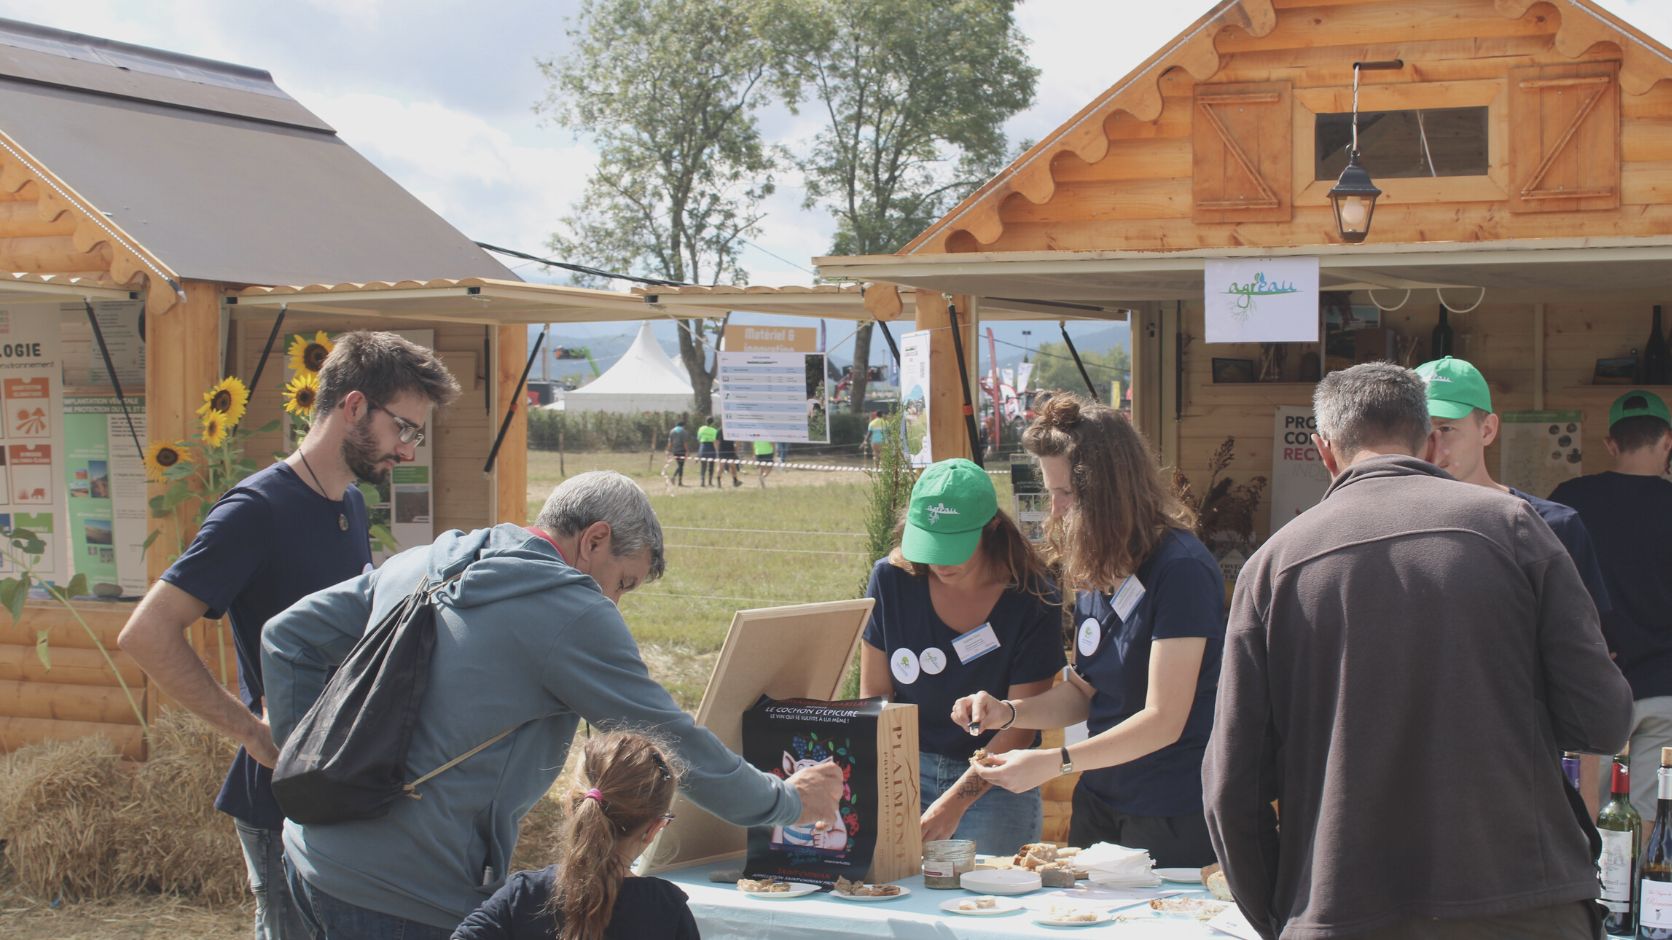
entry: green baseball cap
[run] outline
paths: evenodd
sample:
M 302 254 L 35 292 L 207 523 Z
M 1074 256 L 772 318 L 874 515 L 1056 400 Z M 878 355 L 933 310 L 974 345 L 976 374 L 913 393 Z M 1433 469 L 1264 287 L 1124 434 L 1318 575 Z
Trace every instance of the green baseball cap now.
M 1616 399 L 1609 408 L 1609 428 L 1624 419 L 1644 416 L 1655 417 L 1672 424 L 1672 414 L 1663 400 L 1657 394 L 1641 389 L 1630 391 Z
M 902 555 L 913 564 L 961 565 L 972 557 L 980 542 L 982 530 L 998 511 L 996 495 L 992 482 L 981 468 L 967 459 L 956 458 L 935 463 L 925 469 L 913 487 L 901 544 Z
M 1493 411 L 1489 386 L 1480 371 L 1469 362 L 1448 356 L 1418 366 L 1415 371 L 1425 382 L 1430 416 L 1446 420 L 1462 419 L 1478 409 L 1489 413 Z

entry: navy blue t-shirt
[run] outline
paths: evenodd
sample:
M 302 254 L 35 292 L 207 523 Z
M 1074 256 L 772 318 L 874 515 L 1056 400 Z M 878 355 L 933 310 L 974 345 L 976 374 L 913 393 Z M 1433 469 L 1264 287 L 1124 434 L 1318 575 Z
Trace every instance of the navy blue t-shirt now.
M 1604 636 L 1637 700 L 1672 695 L 1672 540 L 1667 534 L 1672 525 L 1672 483 L 1660 477 L 1605 472 L 1565 481 L 1550 496 L 1551 500 L 1575 508 L 1590 535 L 1608 592 L 1611 608 L 1602 614 Z
M 1531 495 L 1509 486 L 1509 493 L 1526 501 L 1549 526 L 1567 550 L 1577 569 L 1600 614 L 1607 611 L 1611 606 L 1608 592 L 1590 535 L 1577 511 L 1563 504 Z
M 557 940 L 558 919 L 549 908 L 555 887 L 556 865 L 541 870 L 515 872 L 495 894 L 456 928 L 452 940 Z M 669 881 L 651 877 L 628 877 L 623 880 L 603 936 L 607 940 L 697 940 L 700 934 L 684 891 Z
M 1120 765 L 1083 772 L 1079 785 L 1119 814 L 1158 817 L 1202 813 L 1201 764 L 1211 731 L 1226 622 L 1224 578 L 1220 567 L 1204 545 L 1190 533 L 1172 529 L 1115 595 L 1094 591 L 1079 591 L 1075 606 L 1076 672 L 1094 688 L 1087 725 L 1091 736 L 1110 729 L 1140 711 L 1146 703 L 1151 645 L 1154 640 L 1199 637 L 1207 639 L 1188 720 L 1178 741 L 1152 753 Z M 1116 600 L 1139 588 L 1143 591 L 1124 620 L 1116 612 Z
M 366 506 L 357 488 L 349 486 L 342 501 L 330 501 L 313 490 L 285 463 L 278 462 L 250 476 L 226 493 L 209 513 L 193 542 L 161 578 L 208 605 L 207 618 L 229 617 L 236 656 L 241 700 L 258 715 L 264 690 L 260 672 L 261 630 L 268 620 L 307 595 L 362 574 L 371 563 Z M 240 747 L 216 801 L 216 808 L 255 827 L 279 829 L 284 819 L 271 793 L 271 771 L 257 763 Z
M 981 690 L 1001 699 L 1008 696 L 1010 686 L 1049 679 L 1066 664 L 1061 641 L 1060 601 L 1053 585 L 1044 586 L 1045 599 L 1012 587 L 1002 594 L 983 625 L 959 635 L 935 614 L 929 591 L 929 575 L 913 576 L 884 559 L 875 564 L 866 593 L 877 601 L 863 637 L 866 643 L 888 655 L 895 701 L 918 706 L 920 751 L 965 759 L 992 739 L 997 729 L 986 729 L 975 737 L 950 721 L 954 701 Z

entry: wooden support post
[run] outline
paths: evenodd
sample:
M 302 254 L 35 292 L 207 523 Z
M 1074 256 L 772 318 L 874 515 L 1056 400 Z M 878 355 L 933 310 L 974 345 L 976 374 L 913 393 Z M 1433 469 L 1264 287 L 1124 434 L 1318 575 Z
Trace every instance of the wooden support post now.
M 1543 302 L 1534 303 L 1533 312 L 1533 411 L 1544 410 L 1546 391 L 1546 307 Z
M 1132 419 L 1137 429 L 1152 440 L 1156 440 L 1163 423 L 1163 370 L 1171 371 L 1171 364 L 1164 361 L 1165 345 L 1162 341 L 1163 322 L 1155 303 L 1144 303 L 1130 313 L 1131 332 L 1132 394 L 1133 400 Z
M 527 522 L 527 479 L 528 410 L 525 393 L 517 387 L 528 356 L 527 327 L 520 323 L 496 328 L 494 375 L 495 379 L 494 414 L 501 416 L 516 396 L 523 395 L 524 399 L 515 401 L 516 413 L 502 442 L 494 470 L 495 520 L 523 525 Z
M 916 330 L 934 330 L 930 342 L 930 418 L 931 456 L 934 461 L 973 456 L 963 410 L 964 398 L 960 388 L 961 380 L 947 312 L 947 297 L 937 292 L 918 290 L 916 294 Z M 976 374 L 974 358 L 978 313 L 970 296 L 956 294 L 950 301 L 958 306 L 960 328 L 972 379 Z M 979 407 L 978 389 L 970 388 L 970 401 Z

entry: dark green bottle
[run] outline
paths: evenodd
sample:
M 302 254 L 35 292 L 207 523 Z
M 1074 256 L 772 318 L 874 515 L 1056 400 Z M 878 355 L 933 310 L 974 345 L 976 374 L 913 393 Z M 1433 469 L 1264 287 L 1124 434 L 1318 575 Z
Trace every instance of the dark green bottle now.
M 1599 870 L 1601 885 L 1601 902 L 1607 910 L 1604 922 L 1606 932 L 1629 937 L 1635 928 L 1634 890 L 1636 882 L 1636 870 L 1642 832 L 1642 819 L 1630 802 L 1629 763 L 1626 754 L 1614 757 L 1610 787 L 1610 800 L 1599 812 L 1596 823 L 1602 842 Z

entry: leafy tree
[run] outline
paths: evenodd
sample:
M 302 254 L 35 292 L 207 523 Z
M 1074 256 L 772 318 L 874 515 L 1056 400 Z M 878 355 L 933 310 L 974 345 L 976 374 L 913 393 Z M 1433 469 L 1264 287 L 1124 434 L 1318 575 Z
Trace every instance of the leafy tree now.
M 1081 395 L 1087 394 L 1086 385 L 1065 345 L 1059 342 L 1050 342 L 1039 345 L 1033 355 L 1034 371 L 1028 387 L 1035 390 L 1065 390 Z M 1131 385 L 1130 356 L 1126 347 L 1113 346 L 1106 351 L 1092 351 L 1077 347 L 1087 371 L 1098 390 L 1097 399 L 1109 404 L 1112 381 L 1121 380 L 1123 390 Z
M 685 283 L 746 282 L 738 259 L 743 239 L 757 231 L 757 204 L 773 190 L 774 151 L 763 141 L 754 115 L 767 98 L 768 50 L 753 33 L 750 0 L 584 0 L 569 32 L 573 49 L 562 58 L 538 62 L 550 86 L 535 110 L 561 126 L 587 134 L 596 143 L 600 160 L 580 202 L 548 244 L 564 257 L 615 270 Z M 696 319 L 681 321 L 679 353 L 692 381 L 698 411 L 711 414 L 711 394 L 717 363 L 711 365 L 709 353 L 718 328 Z
M 806 207 L 824 206 L 838 222 L 832 251 L 843 255 L 894 252 L 1000 169 L 1008 151 L 1002 123 L 1032 103 L 1038 70 L 1028 64 L 1026 41 L 1013 23 L 1014 0 L 762 0 L 761 32 L 778 60 L 773 74 L 792 109 L 804 106 L 819 111 L 824 123 L 810 149 L 795 159 L 807 185 Z M 856 333 L 851 409 L 863 413 L 873 324 L 866 321 Z

